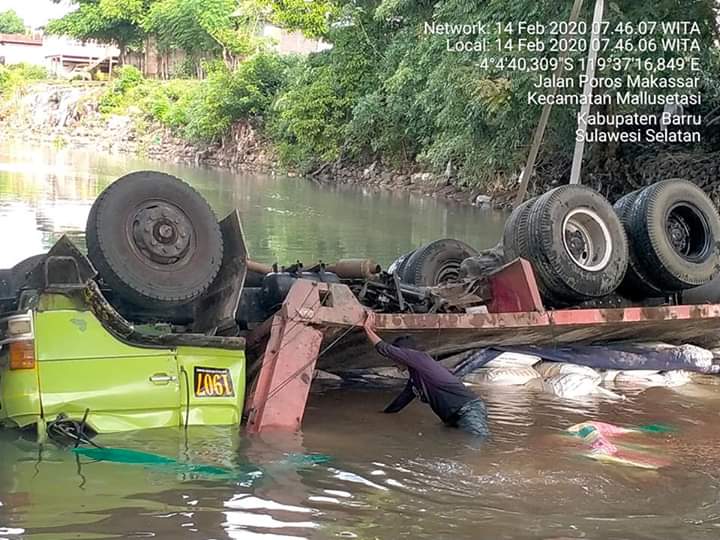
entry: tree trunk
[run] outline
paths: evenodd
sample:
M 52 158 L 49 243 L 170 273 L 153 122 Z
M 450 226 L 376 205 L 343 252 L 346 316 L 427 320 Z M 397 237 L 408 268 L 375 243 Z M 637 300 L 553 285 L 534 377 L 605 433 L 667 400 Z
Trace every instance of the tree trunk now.
M 126 56 L 127 50 L 127 46 L 125 43 L 119 42 L 118 45 L 119 52 L 118 57 L 118 67 L 121 67 L 125 65 Z

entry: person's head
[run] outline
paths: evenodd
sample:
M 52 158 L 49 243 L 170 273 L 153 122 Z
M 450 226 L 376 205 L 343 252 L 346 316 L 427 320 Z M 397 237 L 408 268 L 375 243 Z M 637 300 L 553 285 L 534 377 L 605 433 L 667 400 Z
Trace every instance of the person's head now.
M 401 336 L 394 339 L 392 344 L 397 347 L 409 349 L 413 349 L 417 350 L 417 345 L 415 341 L 412 336 Z

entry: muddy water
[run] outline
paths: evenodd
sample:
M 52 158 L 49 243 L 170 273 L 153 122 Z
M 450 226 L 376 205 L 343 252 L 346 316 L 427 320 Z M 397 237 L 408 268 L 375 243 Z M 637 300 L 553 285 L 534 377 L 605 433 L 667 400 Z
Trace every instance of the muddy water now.
M 94 461 L 53 445 L 40 445 L 12 433 L 0 433 L 0 538 L 66 539 L 75 538 L 319 539 L 332 538 L 385 539 L 594 539 L 717 538 L 720 531 L 720 474 L 717 467 L 719 387 L 693 385 L 679 389 L 651 389 L 618 402 L 597 400 L 565 401 L 524 390 L 476 389 L 488 401 L 492 438 L 481 444 L 458 431 L 445 428 L 418 402 L 396 415 L 379 414 L 394 392 L 370 389 L 317 392 L 311 396 L 302 435 L 251 439 L 230 428 L 150 431 L 98 438 L 106 446 L 153 452 L 185 463 L 223 468 L 224 474 L 197 473 L 187 467 L 137 465 Z M 101 188 L 127 170 L 153 167 L 172 172 L 193 182 L 221 214 L 237 206 L 243 211 L 252 253 L 263 261 L 373 254 L 383 263 L 415 245 L 442 235 L 463 238 L 481 248 L 496 241 L 502 217 L 406 196 L 323 188 L 294 179 L 241 175 L 65 151 L 0 147 L 0 224 L 3 230 L 0 268 L 44 249 L 65 232 L 82 244 L 82 228 L 91 202 Z M 655 472 L 599 463 L 582 456 L 582 448 L 561 432 L 570 425 L 589 418 L 627 425 L 667 424 L 672 432 L 631 437 L 630 443 L 670 462 L 668 467 Z M 305 466 L 287 454 L 325 454 L 329 462 Z
M 346 391 L 312 395 L 302 436 L 249 440 L 228 429 L 191 429 L 186 439 L 180 430 L 163 430 L 100 438 L 104 444 L 158 453 L 195 464 L 209 464 L 233 469 L 233 478 L 216 478 L 164 469 L 77 459 L 68 451 L 1 435 L 0 442 L 0 537 L 51 539 L 80 538 L 316 539 L 347 538 L 372 539 L 548 539 L 585 538 L 596 539 L 717 538 L 720 527 L 719 483 L 716 458 L 720 437 L 717 427 L 719 396 L 710 386 L 681 390 L 653 389 L 622 402 L 565 402 L 522 391 L 477 390 L 489 403 L 492 439 L 480 445 L 459 432 L 442 427 L 419 403 L 394 416 L 378 412 L 393 395 L 386 391 Z M 632 425 L 662 422 L 674 428 L 672 433 L 634 437 L 631 442 L 671 461 L 671 466 L 656 472 L 603 464 L 581 457 L 579 448 L 560 431 L 584 419 L 604 419 Z M 322 453 L 332 457 L 331 462 L 303 467 L 287 463 L 286 452 Z M 250 463 L 260 468 L 262 476 L 249 476 Z

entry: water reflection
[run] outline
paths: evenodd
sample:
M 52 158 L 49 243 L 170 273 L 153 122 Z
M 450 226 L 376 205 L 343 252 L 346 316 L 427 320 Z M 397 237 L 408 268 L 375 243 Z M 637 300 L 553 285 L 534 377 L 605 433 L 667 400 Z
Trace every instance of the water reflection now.
M 156 169 L 176 175 L 191 183 L 205 196 L 221 218 L 236 207 L 242 212 L 251 255 L 258 260 L 288 264 L 298 259 L 310 265 L 320 259 L 330 261 L 341 257 L 372 256 L 386 266 L 398 255 L 428 241 L 443 237 L 459 238 L 478 248 L 489 247 L 498 241 L 505 214 L 479 211 L 471 207 L 454 206 L 409 193 L 382 192 L 341 185 L 320 185 L 301 179 L 261 174 L 241 174 L 75 150 L 7 144 L 0 147 L 0 228 L 16 233 L 15 237 L 0 253 L 0 267 L 9 266 L 26 257 L 45 250 L 63 234 L 68 234 L 82 246 L 85 223 L 91 204 L 101 190 L 116 178 L 133 170 Z

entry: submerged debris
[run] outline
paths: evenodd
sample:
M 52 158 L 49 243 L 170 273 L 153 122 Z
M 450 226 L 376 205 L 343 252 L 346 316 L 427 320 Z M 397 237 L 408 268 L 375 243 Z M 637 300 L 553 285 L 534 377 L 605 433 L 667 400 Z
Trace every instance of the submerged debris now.
M 510 385 L 524 385 L 533 380 L 541 379 L 540 375 L 536 370 L 531 367 L 497 367 L 495 368 L 485 368 L 469 374 L 463 377 L 463 382 L 471 384 L 487 384 Z

